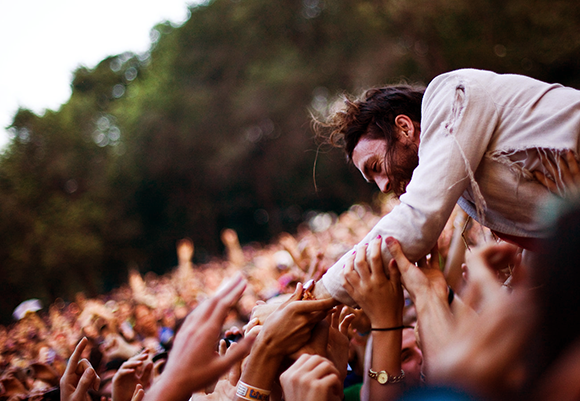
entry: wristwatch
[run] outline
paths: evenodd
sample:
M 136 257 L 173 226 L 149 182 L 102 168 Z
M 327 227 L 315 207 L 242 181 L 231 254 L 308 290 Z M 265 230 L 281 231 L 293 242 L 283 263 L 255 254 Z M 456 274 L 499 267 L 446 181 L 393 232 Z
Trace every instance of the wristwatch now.
M 405 377 L 405 373 L 401 368 L 401 374 L 397 376 L 390 375 L 385 371 L 376 372 L 371 369 L 370 368 L 368 374 L 370 378 L 375 379 L 381 384 L 392 384 L 401 382 Z

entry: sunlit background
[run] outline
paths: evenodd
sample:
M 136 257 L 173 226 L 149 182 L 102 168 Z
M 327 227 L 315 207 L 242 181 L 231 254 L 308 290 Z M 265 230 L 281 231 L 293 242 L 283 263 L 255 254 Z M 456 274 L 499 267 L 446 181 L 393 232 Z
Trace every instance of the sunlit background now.
M 0 91 L 0 151 L 8 144 L 9 132 L 5 128 L 10 125 L 18 107 L 28 108 L 41 115 L 45 109 L 57 110 L 71 95 L 70 85 L 73 71 L 81 65 L 91 68 L 107 56 L 129 51 L 140 53 L 146 52 L 151 44 L 150 31 L 156 24 L 167 20 L 178 26 L 188 18 L 189 11 L 185 0 L 102 0 L 97 2 L 85 0 L 1 0 L 0 5 Z

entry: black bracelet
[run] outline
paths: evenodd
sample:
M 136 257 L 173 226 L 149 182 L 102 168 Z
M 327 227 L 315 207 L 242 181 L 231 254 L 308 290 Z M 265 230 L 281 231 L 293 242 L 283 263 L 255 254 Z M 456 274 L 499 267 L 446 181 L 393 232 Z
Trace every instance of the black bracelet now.
M 449 287 L 448 285 L 448 304 L 451 305 L 454 299 L 454 295 L 455 295 L 453 290 L 450 285 Z
M 398 326 L 389 328 L 372 328 L 369 330 L 374 331 L 390 331 L 399 330 L 407 328 L 415 328 L 412 326 L 400 325 L 402 326 Z

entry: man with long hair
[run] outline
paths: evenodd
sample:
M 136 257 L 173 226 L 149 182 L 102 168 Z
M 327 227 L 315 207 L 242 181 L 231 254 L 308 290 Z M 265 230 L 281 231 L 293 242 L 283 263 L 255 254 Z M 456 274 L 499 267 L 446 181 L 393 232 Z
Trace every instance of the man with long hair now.
M 368 90 L 361 99 L 346 99 L 344 108 L 317 125 L 318 134 L 330 143 L 343 148 L 347 157 L 360 171 L 367 181 L 376 183 L 381 191 L 400 195 L 400 203 L 374 227 L 362 242 L 367 243 L 378 236 L 397 238 L 410 261 L 416 261 L 428 253 L 437 240 L 456 203 L 472 217 L 504 239 L 528 249 L 533 249 L 534 239 L 547 236 L 547 224 L 537 217 L 549 208 L 551 194 L 546 187 L 555 183 L 561 172 L 557 165 L 562 160 L 578 158 L 580 138 L 580 91 L 557 84 L 550 84 L 520 75 L 502 75 L 487 71 L 466 69 L 439 75 L 425 88 L 401 85 Z M 340 272 L 345 263 L 346 254 L 323 276 L 322 283 L 315 286 L 313 294 L 316 298 L 330 296 L 344 303 L 354 303 L 342 287 Z M 391 259 L 388 249 L 383 246 L 382 255 L 386 266 Z

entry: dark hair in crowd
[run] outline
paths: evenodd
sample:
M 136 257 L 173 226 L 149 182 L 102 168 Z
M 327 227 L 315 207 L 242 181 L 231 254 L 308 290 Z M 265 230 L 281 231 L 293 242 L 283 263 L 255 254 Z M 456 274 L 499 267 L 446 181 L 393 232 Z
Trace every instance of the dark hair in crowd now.
M 407 85 L 395 85 L 385 87 L 368 89 L 360 99 L 352 99 L 347 96 L 344 97 L 345 108 L 330 116 L 326 122 L 315 121 L 315 129 L 318 139 L 327 144 L 344 149 L 348 160 L 351 161 L 353 150 L 362 136 L 367 135 L 374 139 L 385 139 L 387 147 L 387 156 L 392 156 L 388 153 L 395 151 L 394 144 L 397 138 L 397 133 L 395 129 L 395 117 L 402 114 L 408 116 L 416 124 L 416 128 L 420 128 L 421 114 L 421 104 L 424 92 L 424 87 Z

